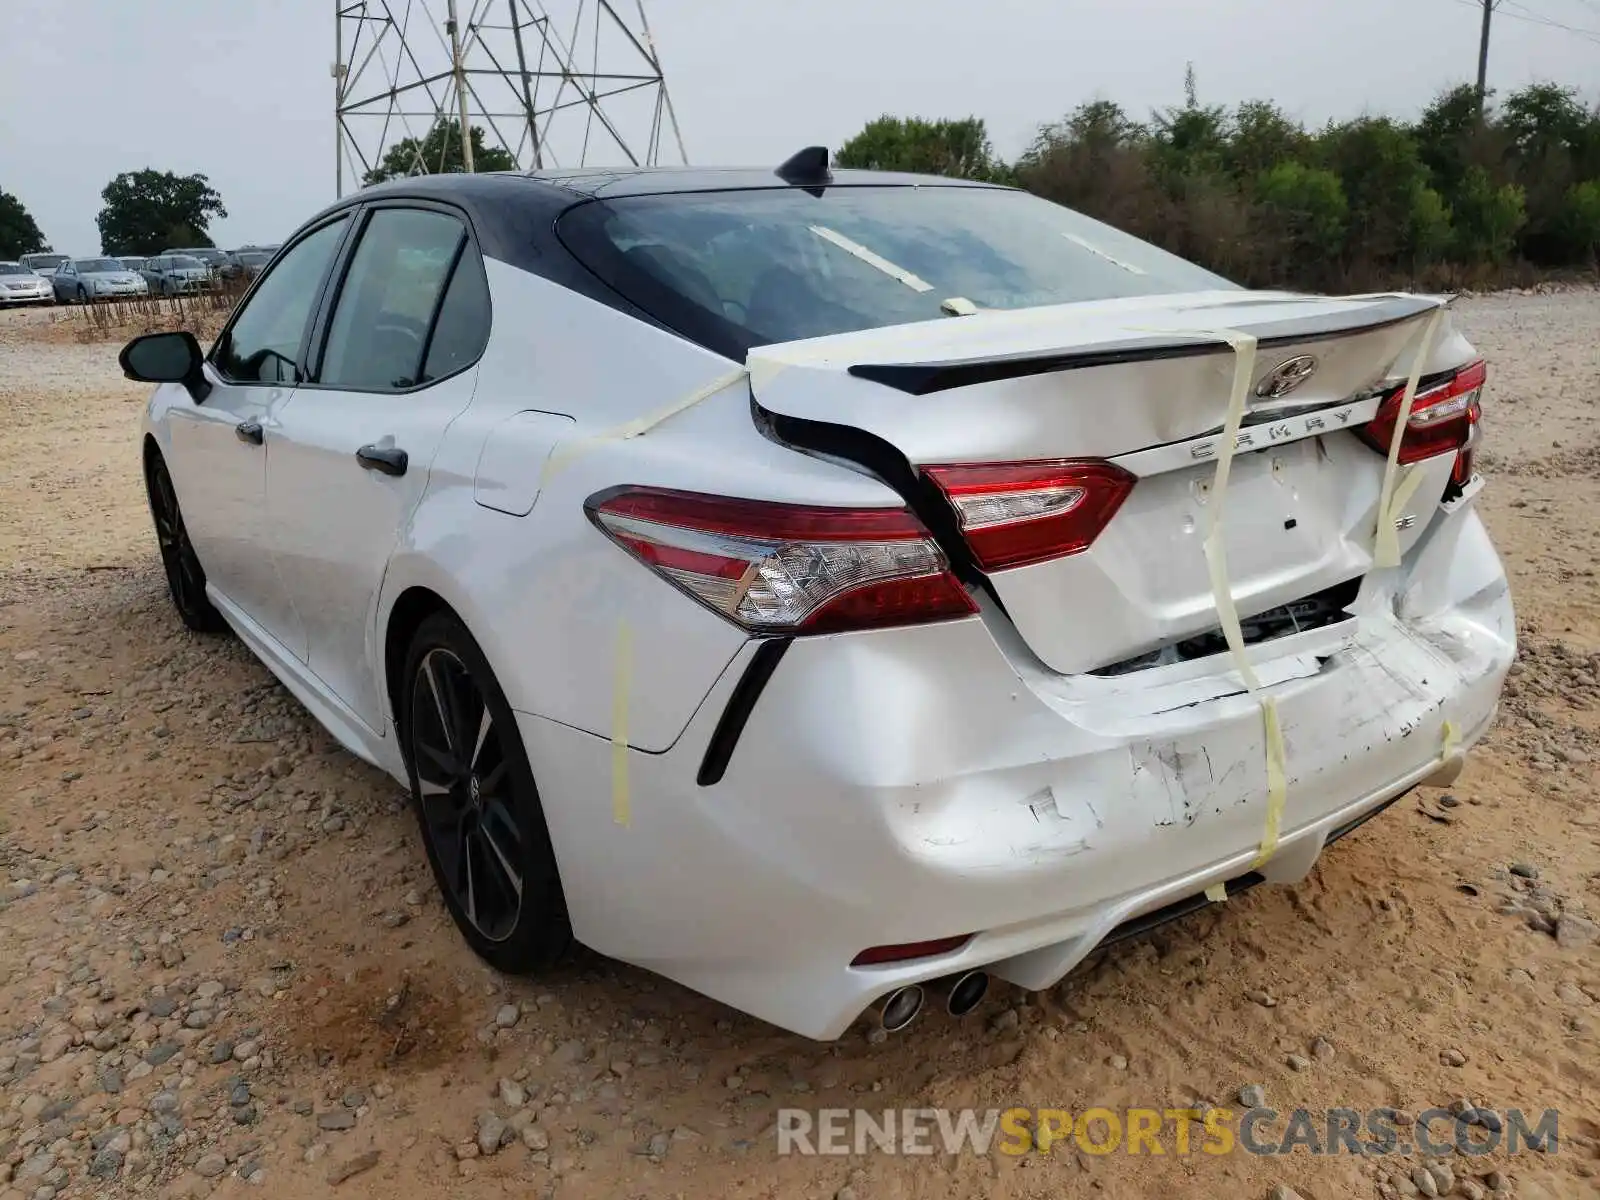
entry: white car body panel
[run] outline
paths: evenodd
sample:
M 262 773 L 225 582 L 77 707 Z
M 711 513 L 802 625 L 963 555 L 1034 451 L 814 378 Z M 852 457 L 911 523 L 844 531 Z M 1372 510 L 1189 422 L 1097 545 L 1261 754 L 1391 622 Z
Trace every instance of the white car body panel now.
M 265 529 L 276 571 L 303 621 L 308 668 L 370 729 L 381 736 L 388 719 L 380 672 L 373 667 L 381 658 L 381 641 L 374 642 L 374 620 L 386 569 L 400 537 L 429 484 L 432 460 L 451 423 L 471 402 L 478 372 L 473 367 L 433 386 L 401 395 L 354 392 L 322 387 L 297 387 L 277 416 L 276 436 L 269 445 Z M 409 460 L 405 474 L 392 477 L 359 465 L 356 449 L 368 445 L 403 447 Z
M 176 384 L 153 393 L 145 429 L 168 461 L 214 602 L 247 644 L 347 749 L 406 782 L 390 698 L 390 627 L 410 597 L 431 592 L 457 613 L 494 667 L 533 765 L 575 936 L 597 952 L 643 966 L 793 1031 L 831 1039 L 891 989 L 979 967 L 1032 989 L 1052 985 L 1121 924 L 1251 873 L 1267 815 L 1262 713 L 1228 653 L 1106 676 L 1092 670 L 1216 623 L 1201 543 L 1213 463 L 1192 452 L 1220 425 L 1233 359 L 1227 350 L 1160 363 L 1116 363 L 912 396 L 847 373 L 856 363 L 930 363 L 1140 342 L 1198 328 L 1349 316 L 1389 302 L 1227 292 L 1096 302 L 903 326 L 763 348 L 768 366 L 656 421 L 737 365 L 667 330 L 513 264 L 486 258 L 495 330 L 475 367 L 405 395 L 223 383 L 198 405 Z M 1280 711 L 1288 780 L 1279 849 L 1258 872 L 1271 883 L 1303 878 L 1332 834 L 1455 764 L 1490 723 L 1516 644 L 1508 582 L 1468 495 L 1440 504 L 1454 456 L 1424 459 L 1400 528 L 1401 566 L 1374 570 L 1372 546 L 1382 455 L 1335 429 L 1236 456 L 1225 511 L 1233 594 L 1246 617 L 1327 586 L 1360 579 L 1348 620 L 1250 645 L 1244 653 Z M 709 743 L 765 641 L 695 601 L 597 530 L 584 503 L 623 484 L 819 506 L 899 509 L 899 493 L 858 464 L 788 445 L 761 422 L 770 413 L 862 429 L 899 448 L 911 464 L 1092 455 L 1125 463 L 1140 481 L 1100 537 L 1081 554 L 995 573 L 973 616 L 930 624 L 793 638 L 764 686 L 720 779 L 698 782 Z M 1336 340 L 1306 400 L 1328 405 L 1408 371 L 1416 318 Z M 973 940 L 945 955 L 867 967 L 849 965 L 863 948 L 965 934 Z M 1447 322 L 1423 371 L 1455 370 L 1475 354 Z M 369 442 L 407 450 L 403 477 L 363 470 L 353 455 Z M 618 753 L 626 760 L 627 816 L 612 805 Z M 241 444 L 235 425 L 259 420 L 265 444 Z M 1258 376 L 1300 347 L 1263 349 Z
M 267 458 L 272 447 L 240 441 L 237 426 L 256 421 L 267 438 L 294 389 L 268 385 L 240 386 L 229 383 L 207 365 L 206 372 L 213 389 L 203 404 L 194 404 L 180 385 L 162 385 L 154 402 L 162 410 L 168 465 L 184 503 L 185 523 L 210 577 L 231 605 L 280 642 L 290 657 L 304 659 L 304 625 L 272 557 L 267 525 Z

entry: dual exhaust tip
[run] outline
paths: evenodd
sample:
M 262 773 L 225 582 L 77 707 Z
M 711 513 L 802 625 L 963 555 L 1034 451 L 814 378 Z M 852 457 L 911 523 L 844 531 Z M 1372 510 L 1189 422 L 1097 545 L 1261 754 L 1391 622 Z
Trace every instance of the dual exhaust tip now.
M 946 1013 L 957 1018 L 967 1015 L 980 1004 L 987 992 L 989 977 L 984 970 L 972 970 L 937 982 L 933 985 L 944 996 Z M 885 997 L 879 1011 L 880 1026 L 887 1032 L 897 1032 L 907 1027 L 921 1013 L 926 997 L 924 986 L 917 984 L 909 984 L 896 989 Z

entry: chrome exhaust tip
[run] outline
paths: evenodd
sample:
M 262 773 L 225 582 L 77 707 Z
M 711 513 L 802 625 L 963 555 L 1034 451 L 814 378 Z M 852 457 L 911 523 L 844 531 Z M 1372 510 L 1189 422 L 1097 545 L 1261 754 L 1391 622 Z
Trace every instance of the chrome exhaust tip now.
M 880 1024 L 886 1032 L 897 1032 L 908 1026 L 921 1011 L 925 997 L 924 990 L 920 985 L 912 984 L 895 989 L 885 997 L 879 1013 Z
M 946 1011 L 953 1017 L 962 1017 L 973 1011 L 984 999 L 989 983 L 989 976 L 984 970 L 972 970 L 955 977 L 947 985 Z

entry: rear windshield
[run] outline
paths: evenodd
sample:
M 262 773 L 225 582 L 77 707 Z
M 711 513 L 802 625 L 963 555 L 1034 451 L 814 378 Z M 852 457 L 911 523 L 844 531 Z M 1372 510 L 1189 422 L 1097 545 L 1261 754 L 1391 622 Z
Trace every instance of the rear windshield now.
M 685 336 L 736 358 L 752 346 L 939 318 L 967 308 L 1009 309 L 1120 297 L 1232 288 L 1233 284 L 1128 234 L 1026 193 L 997 188 L 928 186 L 834 186 L 818 196 L 796 188 L 628 197 L 588 202 L 568 211 L 558 223 L 561 236 L 574 254 L 625 297 Z
M 67 256 L 43 254 L 28 256 L 26 261 L 35 267 L 55 268 L 68 261 Z

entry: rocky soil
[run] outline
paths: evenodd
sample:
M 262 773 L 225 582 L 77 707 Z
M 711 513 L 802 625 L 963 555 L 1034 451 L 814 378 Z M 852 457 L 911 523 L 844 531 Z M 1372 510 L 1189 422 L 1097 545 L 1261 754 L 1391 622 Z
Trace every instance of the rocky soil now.
M 1338 845 L 1299 888 L 1264 888 L 1097 956 L 1052 992 L 1033 996 L 1003 987 L 964 1022 L 932 1014 L 888 1040 L 859 1028 L 831 1046 L 786 1035 L 640 971 L 588 955 L 536 982 L 498 977 L 463 948 L 432 885 L 401 791 L 334 744 L 235 641 L 187 634 L 170 611 L 139 487 L 136 432 L 143 392 L 117 376 L 114 343 L 81 343 L 43 313 L 0 314 L 0 1132 L 0 1200 L 136 1196 L 428 1196 L 933 1198 L 1100 1195 L 1572 1197 L 1600 1192 L 1600 814 L 1600 587 L 1600 292 L 1464 299 L 1460 320 L 1490 360 L 1487 516 L 1514 581 L 1524 644 L 1498 725 L 1451 792 L 1419 791 Z M 1559 1151 L 1440 1159 L 1091 1154 L 778 1157 L 772 1128 L 778 1107 L 1233 1107 L 1263 1101 L 1275 1108 L 1393 1107 L 1402 1121 L 1437 1105 L 1486 1130 L 1508 1110 L 1560 1109 Z

